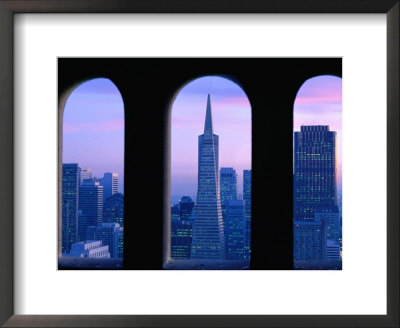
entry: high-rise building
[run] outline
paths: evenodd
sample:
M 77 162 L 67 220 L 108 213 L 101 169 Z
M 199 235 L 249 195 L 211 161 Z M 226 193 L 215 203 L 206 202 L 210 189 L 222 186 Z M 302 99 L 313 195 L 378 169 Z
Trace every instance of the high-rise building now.
M 228 200 L 226 204 L 226 214 L 224 223 L 225 227 L 225 253 L 226 259 L 231 260 L 241 260 L 241 261 L 245 259 L 245 227 L 246 229 L 245 220 L 245 201 L 241 200 Z
M 223 259 L 225 254 L 224 246 L 225 242 L 220 198 L 218 173 L 219 161 L 218 163 L 219 143 L 219 137 L 213 133 L 212 116 L 210 99 L 210 95 L 208 95 L 205 121 L 204 134 L 200 135 L 198 139 L 198 185 L 196 206 L 195 208 L 196 214 L 195 219 L 193 224 L 191 258 L 196 259 Z
M 108 245 L 112 258 L 117 258 L 121 256 L 122 252 L 119 248 L 123 245 L 123 230 L 118 223 L 102 223 L 97 226 L 89 226 L 87 229 L 87 240 L 100 240 L 103 245 Z
M 245 259 L 248 260 L 250 259 L 251 247 L 251 201 L 252 179 L 252 170 L 243 170 L 243 199 L 245 202 Z
M 102 245 L 102 242 L 98 240 L 89 240 L 83 243 L 83 241 L 71 244 L 71 250 L 69 254 L 63 254 L 66 256 L 84 258 L 110 258 L 109 247 L 105 245 Z
M 78 241 L 78 211 L 79 189 L 79 169 L 78 164 L 63 164 L 62 171 L 62 253 L 69 253 L 72 244 Z
M 238 200 L 237 187 L 237 176 L 236 171 L 232 168 L 220 168 L 220 194 L 222 214 L 224 223 L 225 223 L 226 209 L 226 205 L 227 201 L 232 200 Z
M 110 197 L 104 202 L 103 211 L 103 218 L 102 222 L 107 223 L 117 223 L 121 226 L 124 226 L 124 196 L 120 193 L 116 193 Z
M 99 225 L 102 221 L 103 211 L 103 187 L 97 182 L 92 179 L 84 179 L 79 189 L 79 220 L 78 227 L 79 241 L 84 241 L 86 238 L 87 230 L 88 226 L 95 226 Z
M 83 180 L 88 179 L 92 179 L 92 173 L 91 168 L 80 168 L 80 184 L 81 182 L 82 184 Z
M 118 193 L 118 173 L 114 173 L 106 172 L 105 174 L 104 172 L 104 176 L 101 180 L 100 178 L 100 183 L 103 187 L 103 195 L 104 203 L 110 197 L 115 194 Z
M 336 132 L 329 130 L 329 126 L 315 125 L 317 126 L 301 126 L 301 131 L 294 133 L 294 221 L 302 221 L 313 220 L 316 208 L 321 207 L 337 206 L 336 183 Z

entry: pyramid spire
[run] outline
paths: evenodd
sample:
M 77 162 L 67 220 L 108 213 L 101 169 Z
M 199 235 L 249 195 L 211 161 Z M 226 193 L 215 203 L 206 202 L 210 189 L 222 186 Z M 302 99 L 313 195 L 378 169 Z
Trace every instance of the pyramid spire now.
M 204 132 L 205 135 L 213 135 L 212 117 L 211 110 L 210 94 L 208 94 L 207 104 L 205 121 Z

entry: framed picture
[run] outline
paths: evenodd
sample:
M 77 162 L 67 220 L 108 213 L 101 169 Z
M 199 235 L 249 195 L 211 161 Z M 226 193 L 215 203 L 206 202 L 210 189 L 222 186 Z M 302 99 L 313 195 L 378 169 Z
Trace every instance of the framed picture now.
M 204 326 L 398 326 L 398 185 L 399 121 L 398 88 L 399 2 L 356 1 L 345 5 L 327 1 L 299 5 L 296 1 L 248 3 L 184 4 L 177 0 L 167 3 L 108 2 L 72 3 L 65 1 L 0 1 L 2 26 L 0 62 L 1 66 L 2 112 L 1 142 L 4 155 L 1 159 L 1 249 L 6 252 L 1 258 L 1 279 L 0 322 L 6 326 L 146 326 L 151 325 Z M 121 173 L 126 199 L 136 200 L 126 206 L 125 232 L 119 228 L 124 225 L 123 218 L 107 219 L 125 234 L 123 250 L 105 240 L 82 246 L 96 249 L 93 269 L 98 269 L 99 257 L 115 257 L 114 262 L 125 270 L 68 271 L 63 269 L 83 269 L 68 261 L 68 255 L 80 247 L 77 237 L 64 246 L 64 216 L 71 218 L 71 203 L 64 208 L 64 194 L 59 181 L 72 172 L 75 178 L 80 171 L 79 190 L 83 196 L 91 187 L 106 193 L 118 176 L 111 172 L 100 179 L 90 177 L 90 170 L 73 164 L 79 160 L 68 154 L 66 131 L 74 131 L 64 109 L 81 83 L 101 76 L 110 77 L 122 96 L 125 113 L 125 172 Z M 296 253 L 297 235 L 330 228 L 330 257 L 339 256 L 342 239 L 330 223 L 336 212 L 313 214 L 313 224 L 298 215 L 292 223 L 293 199 L 302 195 L 281 196 L 290 191 L 297 178 L 284 172 L 292 172 L 292 147 L 299 152 L 308 134 L 330 135 L 329 126 L 302 123 L 297 127 L 293 103 L 307 77 L 330 75 L 341 77 L 343 69 L 343 149 L 344 221 L 343 270 L 336 271 L 318 264 L 319 271 L 299 271 L 291 269 L 309 269 L 302 259 L 310 253 Z M 197 194 L 182 186 L 183 194 L 202 199 L 201 186 L 210 191 L 210 179 L 199 175 L 207 158 L 203 157 L 207 136 L 212 136 L 214 171 L 220 173 L 214 187 L 218 190 L 237 185 L 222 178 L 235 176 L 235 167 L 244 184 L 237 187 L 244 194 L 226 202 L 227 193 L 218 192 L 216 221 L 224 222 L 218 234 L 226 236 L 207 250 L 208 257 L 223 253 L 231 262 L 203 263 L 201 231 L 201 206 L 192 214 L 180 209 L 193 203 L 190 196 L 181 197 L 177 215 L 173 208 L 176 181 L 174 154 L 177 107 L 182 92 L 197 78 L 215 74 L 213 90 L 202 100 L 204 131 L 195 135 L 199 173 Z M 216 136 L 224 127 L 218 117 L 218 88 L 226 76 L 246 92 L 252 108 L 252 166 L 243 167 L 225 161 L 226 138 Z M 237 211 L 241 205 L 242 220 L 246 219 L 246 187 L 248 181 L 252 182 L 250 228 L 251 241 L 246 252 L 246 229 L 237 237 Z M 83 240 L 100 239 L 85 207 L 74 213 L 86 226 L 73 227 Z M 190 247 L 175 238 L 188 227 L 194 232 Z M 113 210 L 119 203 L 117 189 L 110 192 Z M 108 307 L 101 297 L 117 299 L 118 307 Z M 80 293 L 94 296 L 93 302 L 85 302 Z M 253 177 L 244 182 L 249 168 L 254 170 Z M 135 224 L 142 232 L 140 238 L 134 236 Z M 373 127 L 373 133 L 361 134 L 365 127 Z M 372 151 L 366 164 L 359 158 Z M 291 16 L 291 14 L 317 13 L 323 15 Z M 321 259 L 329 253 L 325 250 L 315 254 Z M 163 108 L 164 113 L 153 115 L 154 108 Z M 66 13 L 97 13 L 102 15 L 75 15 Z M 235 13 L 239 15 L 206 15 L 211 13 Z M 182 291 L 186 291 L 187 301 L 182 303 Z M 271 187 L 262 184 L 256 181 L 271 181 Z M 348 40 L 358 39 L 357 48 Z M 185 256 L 194 263 L 180 262 Z M 116 281 L 111 289 L 107 281 Z M 248 272 L 238 269 L 256 269 Z M 209 268 L 208 272 L 195 271 Z

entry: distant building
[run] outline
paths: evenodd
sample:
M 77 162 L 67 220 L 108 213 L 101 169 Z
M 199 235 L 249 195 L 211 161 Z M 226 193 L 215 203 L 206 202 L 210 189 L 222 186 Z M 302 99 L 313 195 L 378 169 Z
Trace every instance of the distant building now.
M 87 230 L 87 240 L 100 240 L 103 245 L 108 245 L 112 258 L 117 258 L 122 255 L 123 251 L 121 248 L 123 247 L 123 228 L 117 223 L 102 223 L 97 226 L 89 226 Z
M 252 179 L 252 170 L 243 170 L 243 199 L 245 202 L 245 259 L 248 260 L 250 259 L 251 249 L 251 207 L 252 199 L 251 201 Z
M 79 189 L 79 169 L 78 164 L 63 164 L 62 173 L 62 253 L 69 253 L 72 244 L 78 241 L 78 211 Z
M 99 225 L 102 221 L 103 213 L 103 187 L 97 182 L 92 179 L 84 179 L 79 189 L 79 220 L 78 227 L 79 241 L 84 241 L 86 238 L 87 230 L 88 226 L 95 226 Z
M 224 222 L 225 224 L 226 209 L 226 205 L 227 201 L 232 200 L 238 200 L 237 181 L 237 176 L 236 171 L 232 168 L 220 168 L 220 176 L 219 180 L 220 184 L 220 194 L 222 214 Z
M 107 201 L 108 198 L 117 193 L 118 193 L 118 173 L 114 173 L 106 172 L 108 173 L 104 173 L 104 178 L 100 179 L 100 183 L 103 187 L 103 202 Z
M 178 221 L 176 222 L 180 221 L 180 204 L 176 204 L 171 206 L 171 221 Z
M 192 225 L 189 220 L 172 220 L 171 225 L 171 255 L 170 255 L 172 259 L 183 260 L 187 260 L 190 258 L 192 242 Z
M 190 196 L 183 196 L 180 201 L 179 206 L 179 212 L 180 220 L 182 221 L 186 221 L 190 219 L 195 203 Z
M 121 226 L 124 226 L 124 196 L 120 193 L 116 193 L 110 197 L 104 202 L 103 211 L 103 218 L 102 222 L 107 223 L 117 223 Z
M 329 126 L 315 125 L 317 126 L 301 126 L 301 131 L 294 133 L 294 221 L 304 221 L 313 220 L 316 208 L 323 207 L 337 206 L 336 183 L 336 132 L 329 130 Z
M 98 240 L 89 240 L 85 242 L 79 242 L 71 244 L 71 250 L 69 254 L 62 254 L 65 256 L 84 258 L 110 258 L 109 247 L 102 245 L 102 242 Z
M 83 180 L 88 179 L 92 179 L 92 173 L 91 168 L 80 168 L 80 184 L 81 182 L 82 184 Z
M 213 133 L 211 106 L 210 99 L 210 95 L 208 94 L 204 132 L 198 139 L 198 185 L 196 207 L 195 206 L 196 216 L 193 225 L 193 230 L 191 255 L 191 259 L 223 259 L 225 254 L 225 242 L 220 197 L 218 176 L 219 158 L 219 137 Z
M 227 260 L 241 260 L 241 261 L 245 259 L 245 231 L 246 227 L 245 222 L 245 201 L 241 200 L 228 200 L 226 204 L 225 229 L 225 256 Z

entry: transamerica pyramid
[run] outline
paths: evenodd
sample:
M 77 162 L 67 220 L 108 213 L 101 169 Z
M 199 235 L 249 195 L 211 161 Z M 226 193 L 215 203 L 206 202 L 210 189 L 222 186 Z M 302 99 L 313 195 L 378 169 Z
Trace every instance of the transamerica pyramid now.
M 213 133 L 212 115 L 211 110 L 210 95 L 208 95 L 205 121 L 204 133 L 198 137 L 198 181 L 197 200 L 195 208 L 195 219 L 193 224 L 192 239 L 191 259 L 224 259 L 224 233 L 220 197 L 218 175 L 218 155 L 219 137 Z

